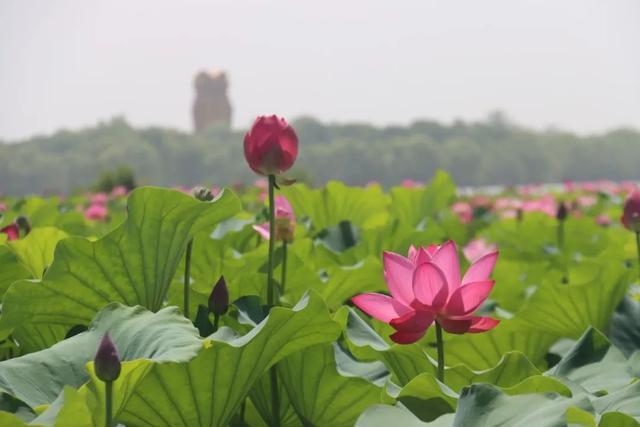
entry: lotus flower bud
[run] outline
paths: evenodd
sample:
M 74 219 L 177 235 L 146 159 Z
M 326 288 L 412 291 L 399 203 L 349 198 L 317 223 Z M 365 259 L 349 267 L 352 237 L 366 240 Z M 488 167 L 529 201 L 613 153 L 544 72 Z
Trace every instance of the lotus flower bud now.
M 295 132 L 285 119 L 274 115 L 270 116 L 260 116 L 256 119 L 249 132 L 245 135 L 244 142 L 244 151 L 245 157 L 251 169 L 257 173 L 263 175 L 278 175 L 291 168 L 297 157 L 298 151 L 298 139 Z
M 640 190 L 636 189 L 630 194 L 625 203 L 622 218 L 621 216 L 621 221 L 625 228 L 640 234 Z
M 194 198 L 201 201 L 211 201 L 215 198 L 211 190 L 205 187 L 201 186 L 197 186 L 192 189 L 191 193 Z
M 20 231 L 19 227 L 17 223 L 14 222 L 0 229 L 0 233 L 6 234 L 7 236 L 7 240 L 11 241 L 19 239 L 19 231 Z
M 229 295 L 228 290 L 225 279 L 222 275 L 214 287 L 209 297 L 208 304 L 210 312 L 217 316 L 224 315 L 228 311 L 229 303 Z
M 556 212 L 556 219 L 559 221 L 565 221 L 568 215 L 568 210 L 567 206 L 564 202 L 560 202 L 560 203 Z
M 96 376 L 101 380 L 106 382 L 115 380 L 119 377 L 121 370 L 121 364 L 117 349 L 107 332 L 102 339 L 94 359 Z

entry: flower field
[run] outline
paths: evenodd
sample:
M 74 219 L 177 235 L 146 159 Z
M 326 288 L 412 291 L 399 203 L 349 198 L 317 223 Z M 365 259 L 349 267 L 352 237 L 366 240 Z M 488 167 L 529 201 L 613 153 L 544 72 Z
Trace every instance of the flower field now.
M 298 140 L 284 119 L 260 118 L 244 140 L 248 165 L 259 176 L 253 185 L 211 189 L 115 188 L 112 192 L 64 197 L 0 197 L 0 361 L 0 426 L 8 426 L 436 426 L 640 426 L 640 196 L 634 183 L 588 182 L 550 188 L 538 184 L 504 189 L 497 194 L 458 192 L 449 175 L 440 171 L 427 183 L 408 182 L 386 190 L 375 183 L 360 188 L 333 181 L 318 189 L 285 179 L 298 151 Z

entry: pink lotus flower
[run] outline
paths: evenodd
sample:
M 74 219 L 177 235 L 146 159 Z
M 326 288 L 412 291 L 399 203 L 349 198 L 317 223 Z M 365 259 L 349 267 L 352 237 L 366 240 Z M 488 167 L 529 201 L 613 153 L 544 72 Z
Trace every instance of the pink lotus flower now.
M 119 186 L 115 186 L 111 191 L 111 197 L 117 198 L 126 196 L 128 193 L 127 187 L 121 185 Z
M 352 299 L 354 304 L 369 315 L 392 326 L 397 331 L 389 337 L 396 343 L 405 344 L 416 342 L 424 335 L 431 324 L 436 321 L 448 332 L 457 334 L 485 332 L 494 328 L 500 321 L 487 317 L 474 316 L 473 314 L 488 296 L 495 282 L 489 278 L 497 259 L 498 252 L 489 253 L 474 262 L 461 279 L 457 250 L 454 241 L 449 241 L 440 246 L 434 245 L 419 248 L 411 247 L 407 258 L 395 253 L 385 252 L 383 256 L 385 277 L 391 296 L 375 293 L 360 294 Z
M 597 204 L 597 197 L 594 195 L 585 195 L 577 197 L 576 202 L 578 206 L 586 208 L 591 207 Z
M 0 203 L 0 212 L 3 212 L 8 210 L 7 205 L 5 203 L 1 202 Z
M 90 203 L 93 205 L 106 205 L 108 201 L 108 195 L 103 192 L 99 192 L 101 193 L 96 193 L 92 195 L 90 199 Z
M 493 243 L 489 243 L 483 238 L 479 238 L 471 241 L 463 248 L 463 253 L 465 257 L 469 262 L 473 263 L 480 259 L 480 258 L 497 250 L 497 246 Z
M 92 204 L 85 210 L 84 214 L 85 218 L 89 220 L 102 221 L 106 219 L 108 215 L 107 207 L 103 204 Z
M 0 229 L 0 233 L 6 234 L 7 236 L 7 240 L 11 241 L 19 239 L 19 232 L 20 230 L 18 224 L 14 222 Z
M 285 119 L 274 115 L 270 116 L 258 116 L 249 132 L 245 135 L 244 142 L 244 151 L 245 157 L 251 169 L 255 172 L 262 175 L 275 175 L 280 174 L 292 167 L 297 157 L 298 151 L 298 139 L 294 130 Z
M 457 202 L 452 205 L 452 211 L 457 214 L 459 218 L 462 223 L 470 223 L 473 219 L 473 209 L 469 203 L 463 202 Z
M 604 214 L 599 214 L 595 219 L 596 223 L 601 226 L 605 227 L 610 225 L 612 224 L 612 220 L 608 215 Z
M 621 221 L 625 228 L 640 234 L 640 190 L 636 189 L 629 196 L 626 201 L 624 205 L 623 214 L 621 218 Z
M 284 195 L 277 195 L 275 198 L 275 222 L 276 240 L 281 240 L 287 242 L 293 241 L 296 219 L 293 209 Z M 253 227 L 264 239 L 268 240 L 270 239 L 269 222 L 258 225 L 254 225 Z
M 423 184 L 418 181 L 410 179 L 406 179 L 401 182 L 401 186 L 405 188 L 410 188 L 410 189 L 423 187 L 422 186 L 422 185 Z
M 541 212 L 546 214 L 552 217 L 555 217 L 557 212 L 558 207 L 557 203 L 555 199 L 552 195 L 548 194 L 538 199 L 534 200 L 528 200 L 523 202 L 522 209 L 525 212 Z

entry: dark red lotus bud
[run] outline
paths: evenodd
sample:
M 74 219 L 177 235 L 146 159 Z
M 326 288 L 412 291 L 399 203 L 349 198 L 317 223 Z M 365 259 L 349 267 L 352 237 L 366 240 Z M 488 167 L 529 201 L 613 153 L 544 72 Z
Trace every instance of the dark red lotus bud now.
M 11 241 L 19 239 L 19 232 L 20 230 L 18 225 L 14 222 L 0 229 L 0 233 L 3 233 L 7 235 L 7 240 Z
M 99 379 L 106 382 L 115 380 L 119 377 L 121 370 L 121 364 L 119 355 L 116 347 L 107 332 L 103 337 L 101 341 L 94 360 L 96 374 Z
M 568 214 L 568 210 L 567 206 L 564 202 L 560 202 L 560 203 L 556 212 L 556 219 L 560 221 L 564 221 L 567 218 Z
M 210 312 L 217 316 L 223 315 L 228 311 L 229 303 L 229 295 L 228 290 L 225 279 L 222 275 L 214 287 L 209 297 L 208 304 Z
M 278 175 L 291 168 L 297 157 L 298 153 L 298 139 L 295 132 L 285 119 L 274 115 L 270 116 L 261 116 L 256 119 L 249 132 L 245 135 L 244 142 L 244 151 L 245 157 L 252 170 L 259 174 L 266 175 Z
M 625 228 L 640 234 L 640 190 L 636 189 L 630 194 L 625 203 L 622 218 L 621 216 L 621 221 Z

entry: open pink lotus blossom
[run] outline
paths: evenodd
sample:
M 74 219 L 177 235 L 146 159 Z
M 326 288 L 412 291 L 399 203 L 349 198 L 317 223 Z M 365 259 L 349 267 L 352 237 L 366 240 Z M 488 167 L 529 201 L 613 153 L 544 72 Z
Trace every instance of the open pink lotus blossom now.
M 14 222 L 0 229 L 0 233 L 6 234 L 7 236 L 7 240 L 11 241 L 19 239 L 19 232 L 20 230 L 18 224 Z
M 485 332 L 494 328 L 500 322 L 494 318 L 475 316 L 473 314 L 488 296 L 495 282 L 489 278 L 497 259 L 498 252 L 489 253 L 473 263 L 461 279 L 457 249 L 454 241 L 448 241 L 440 246 L 434 245 L 417 248 L 411 246 L 407 258 L 395 253 L 385 252 L 383 256 L 385 278 L 391 296 L 375 293 L 367 293 L 356 296 L 352 300 L 354 304 L 369 315 L 392 326 L 397 331 L 389 337 L 396 343 L 405 344 L 416 342 L 424 335 L 431 324 L 436 321 L 448 332 L 457 334 Z
M 108 210 L 105 204 L 94 203 L 87 208 L 84 213 L 85 218 L 89 220 L 102 221 L 106 219 L 108 215 Z
M 452 205 L 452 210 L 459 218 L 462 223 L 470 223 L 473 219 L 473 209 L 469 203 L 465 202 L 457 202 Z
M 296 219 L 293 209 L 284 195 L 277 195 L 275 198 L 275 223 L 276 239 L 288 242 L 293 241 Z M 257 225 L 252 226 L 264 239 L 268 240 L 270 239 L 269 222 Z
M 497 250 L 497 246 L 495 244 L 487 242 L 484 238 L 479 238 L 471 241 L 462 249 L 463 253 L 465 257 L 469 262 L 473 263 L 480 259 L 480 258 Z
M 629 196 L 625 202 L 621 219 L 622 224 L 629 230 L 640 233 L 640 190 L 636 189 Z

